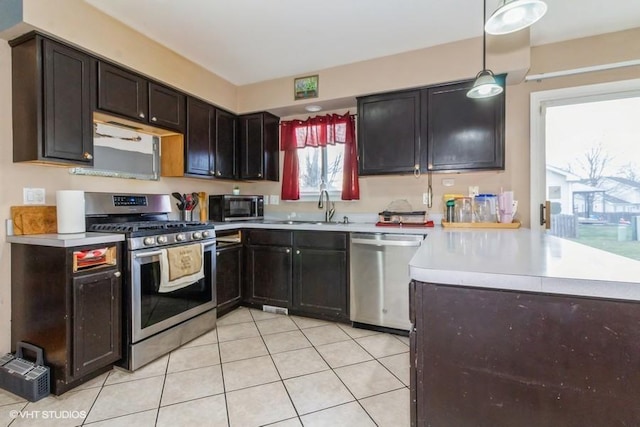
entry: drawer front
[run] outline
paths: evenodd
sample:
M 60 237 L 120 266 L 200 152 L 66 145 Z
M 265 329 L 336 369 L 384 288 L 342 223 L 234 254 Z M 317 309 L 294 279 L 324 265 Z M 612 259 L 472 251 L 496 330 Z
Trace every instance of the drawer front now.
M 296 231 L 294 237 L 296 247 L 302 248 L 306 247 L 326 249 L 345 250 L 347 249 L 348 239 L 348 234 L 341 232 L 305 231 Z
M 249 230 L 246 243 L 252 245 L 260 245 L 283 246 L 292 246 L 293 241 L 292 232 L 288 231 L 259 230 L 258 230 Z

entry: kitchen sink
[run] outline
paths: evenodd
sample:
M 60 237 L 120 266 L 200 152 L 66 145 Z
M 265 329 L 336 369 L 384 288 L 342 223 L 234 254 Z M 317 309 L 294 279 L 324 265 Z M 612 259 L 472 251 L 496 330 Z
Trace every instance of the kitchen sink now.
M 295 225 L 300 224 L 300 225 L 304 224 L 319 225 L 330 225 L 341 224 L 343 223 L 333 222 L 316 221 L 308 220 L 264 220 L 263 223 L 270 224 L 284 224 Z

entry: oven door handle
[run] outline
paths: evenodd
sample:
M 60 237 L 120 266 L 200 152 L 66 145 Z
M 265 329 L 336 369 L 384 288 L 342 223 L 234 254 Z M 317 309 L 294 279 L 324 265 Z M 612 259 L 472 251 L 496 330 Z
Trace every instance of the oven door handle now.
M 162 251 L 152 251 L 148 252 L 138 253 L 134 254 L 134 258 L 138 259 L 139 258 L 145 258 L 154 256 L 158 256 L 162 254 Z M 213 241 L 206 242 L 202 245 L 205 247 L 212 246 L 210 245 L 215 245 L 216 241 L 212 240 Z
M 154 256 L 157 256 L 162 254 L 162 251 L 150 251 L 152 252 L 148 252 L 138 253 L 134 254 L 134 258 L 146 258 Z

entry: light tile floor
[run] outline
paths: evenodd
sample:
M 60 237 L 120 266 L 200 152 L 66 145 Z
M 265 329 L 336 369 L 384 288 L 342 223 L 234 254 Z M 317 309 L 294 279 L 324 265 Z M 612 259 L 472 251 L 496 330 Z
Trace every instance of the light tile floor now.
M 34 404 L 0 389 L 0 425 L 21 426 L 70 426 L 89 425 L 94 427 L 197 426 L 229 427 L 274 426 L 387 426 L 400 427 L 409 425 L 409 338 L 366 330 L 352 328 L 347 325 L 300 317 L 279 315 L 246 308 L 239 308 L 218 320 L 217 329 L 206 334 L 133 373 L 115 369 L 59 397 L 50 396 Z

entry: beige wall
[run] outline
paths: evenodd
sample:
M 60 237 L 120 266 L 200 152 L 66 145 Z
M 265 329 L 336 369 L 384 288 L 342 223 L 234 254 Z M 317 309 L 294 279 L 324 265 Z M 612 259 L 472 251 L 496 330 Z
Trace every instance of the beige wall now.
M 238 88 L 222 79 L 98 12 L 80 0 L 51 1 L 45 0 L 24 0 L 24 20 L 30 25 L 130 67 L 235 112 L 286 109 L 292 105 L 292 77 Z M 472 77 L 480 69 L 479 40 L 469 40 L 424 50 L 320 71 L 322 100 L 339 99 L 338 111 L 355 110 L 354 96 L 362 94 Z M 9 45 L 0 39 L 0 211 L 3 219 L 9 217 L 9 206 L 22 204 L 22 187 L 43 187 L 47 190 L 46 204 L 55 204 L 55 191 L 61 189 L 81 189 L 89 191 L 112 191 L 169 193 L 175 191 L 229 192 L 234 184 L 230 182 L 219 183 L 194 179 L 164 178 L 157 182 L 74 176 L 68 174 L 67 169 L 12 163 L 11 81 L 11 58 Z M 446 191 L 465 191 L 469 185 L 479 185 L 482 191 L 496 191 L 502 188 L 515 190 L 524 222 L 528 224 L 529 200 L 529 95 L 531 91 L 639 77 L 638 68 L 633 68 L 533 83 L 511 85 L 507 87 L 506 132 L 506 171 L 434 175 L 435 209 L 441 210 L 440 195 L 446 190 L 440 183 L 443 177 L 455 179 L 456 185 Z M 534 48 L 530 56 L 531 68 L 534 73 L 640 58 L 640 29 L 620 33 Z M 337 216 L 351 212 L 378 212 L 394 199 L 408 199 L 416 208 L 421 207 L 421 194 L 427 189 L 426 177 L 394 176 L 360 178 L 361 201 L 337 202 Z M 0 243 L 0 353 L 10 350 L 10 244 Z M 492 56 L 497 72 L 529 65 L 529 53 L 519 50 Z M 280 194 L 279 183 L 242 183 L 243 193 Z M 299 202 L 267 207 L 272 212 L 297 211 L 317 212 L 315 203 Z M 5 241 L 5 228 L 0 226 L 0 242 Z

